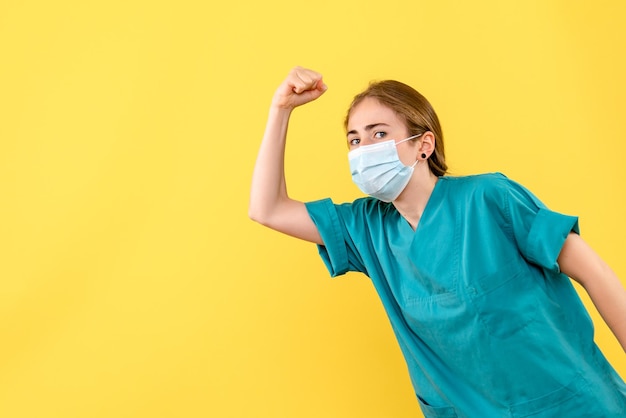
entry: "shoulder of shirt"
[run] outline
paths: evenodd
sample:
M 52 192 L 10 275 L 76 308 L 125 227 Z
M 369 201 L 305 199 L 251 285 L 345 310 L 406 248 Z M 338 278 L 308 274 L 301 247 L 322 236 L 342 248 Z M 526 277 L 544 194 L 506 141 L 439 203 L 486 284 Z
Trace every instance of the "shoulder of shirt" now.
M 340 213 L 346 214 L 350 213 L 354 216 L 365 219 L 369 222 L 379 218 L 387 216 L 391 212 L 397 211 L 396 210 L 392 203 L 383 202 L 378 199 L 369 196 L 355 199 L 354 201 L 342 203 L 335 206 Z
M 367 197 L 362 197 L 356 199 L 350 203 L 345 203 L 345 204 L 366 212 L 385 212 L 389 210 L 389 208 L 393 208 L 393 204 L 391 203 L 384 202 L 378 199 L 369 196 Z
M 444 176 L 439 178 L 439 180 L 443 180 L 451 187 L 466 188 L 470 190 L 473 190 L 485 188 L 496 188 L 508 185 L 512 181 L 506 176 L 499 172 L 494 172 L 492 173 L 477 174 L 464 176 Z
M 444 180 L 449 194 L 454 197 L 456 201 L 479 201 L 500 204 L 508 193 L 509 193 L 514 182 L 500 172 L 488 173 L 463 176 L 444 176 L 439 179 Z

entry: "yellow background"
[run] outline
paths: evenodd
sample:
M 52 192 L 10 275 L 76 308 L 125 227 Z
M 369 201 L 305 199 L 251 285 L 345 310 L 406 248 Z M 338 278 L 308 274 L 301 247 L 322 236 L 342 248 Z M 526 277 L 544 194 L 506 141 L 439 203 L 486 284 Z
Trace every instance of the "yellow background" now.
M 330 196 L 339 202 L 360 196 L 348 173 L 342 119 L 350 99 L 373 79 L 396 78 L 413 85 L 430 99 L 442 119 L 452 174 L 501 171 L 524 184 L 555 210 L 580 216 L 583 235 L 626 281 L 626 184 L 624 98 L 626 94 L 626 3 L 619 1 L 370 1 L 358 0 L 310 2 L 276 1 L 219 2 L 205 1 L 35 1 L 1 0 L 0 17 L 0 417 L 60 417 L 420 417 L 402 358 L 385 316 L 367 279 L 354 273 L 331 281 L 313 245 L 291 239 L 252 223 L 246 216 L 250 179 L 272 92 L 294 64 L 322 71 L 330 90 L 321 99 L 295 112 L 291 126 L 287 168 L 291 195 L 304 201 Z M 626 376 L 626 356 L 593 309 L 598 342 L 622 376 Z

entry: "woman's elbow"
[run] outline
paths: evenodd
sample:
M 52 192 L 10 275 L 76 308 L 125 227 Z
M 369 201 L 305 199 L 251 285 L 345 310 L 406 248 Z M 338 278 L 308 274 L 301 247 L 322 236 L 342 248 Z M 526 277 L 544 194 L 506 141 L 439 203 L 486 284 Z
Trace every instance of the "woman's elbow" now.
M 261 224 L 265 224 L 264 223 L 265 216 L 264 216 L 262 211 L 255 207 L 254 205 L 250 204 L 248 210 L 248 217 L 253 221 Z
M 248 216 L 251 220 L 264 226 L 270 227 L 272 220 L 273 211 L 269 208 L 262 205 L 257 205 L 250 203 L 248 210 Z

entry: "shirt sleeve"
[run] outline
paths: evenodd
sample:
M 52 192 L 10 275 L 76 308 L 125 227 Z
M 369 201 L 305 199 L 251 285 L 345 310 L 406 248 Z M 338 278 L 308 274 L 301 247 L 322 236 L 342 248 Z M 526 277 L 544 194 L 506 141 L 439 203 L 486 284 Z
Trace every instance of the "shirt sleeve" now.
M 324 199 L 305 204 L 311 218 L 317 227 L 325 245 L 318 245 L 318 251 L 332 277 L 342 275 L 350 271 L 366 272 L 361 258 L 346 226 L 346 223 L 354 223 L 355 214 L 352 210 L 352 204 L 335 205 L 330 199 Z
M 566 239 L 570 232 L 579 233 L 578 217 L 561 214 L 550 210 L 528 190 L 516 182 L 508 180 L 508 186 L 505 198 L 505 204 L 506 214 L 512 229 L 514 236 L 520 251 L 527 260 L 543 268 L 556 273 L 560 272 L 557 260 Z

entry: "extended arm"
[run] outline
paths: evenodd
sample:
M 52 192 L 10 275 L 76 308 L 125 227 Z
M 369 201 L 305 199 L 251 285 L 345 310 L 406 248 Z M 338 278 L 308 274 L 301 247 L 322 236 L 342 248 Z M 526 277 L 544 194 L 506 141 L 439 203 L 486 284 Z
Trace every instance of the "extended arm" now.
M 560 254 L 558 261 L 561 271 L 582 285 L 590 296 L 597 309 L 625 351 L 626 351 L 626 291 L 617 276 L 610 268 L 581 237 L 574 233 L 570 233 Z
M 316 99 L 326 91 L 326 87 L 322 81 L 322 76 L 314 71 L 296 67 L 290 73 L 284 82 L 278 88 L 272 101 L 266 128 L 253 173 L 249 209 L 249 215 L 251 219 L 277 231 L 302 239 L 320 244 L 323 243 L 317 228 L 311 219 L 303 202 L 293 200 L 288 196 L 284 171 L 284 162 L 286 139 L 289 120 L 292 111 L 296 107 Z

